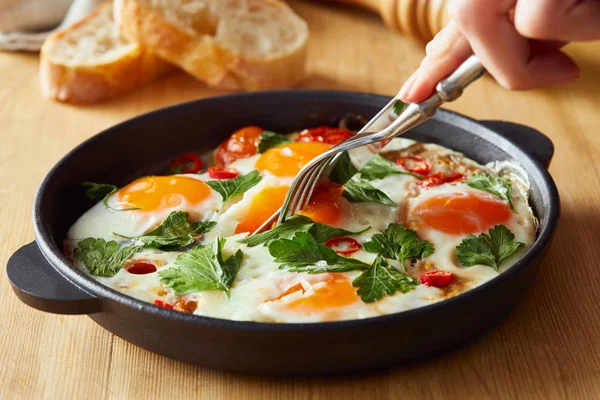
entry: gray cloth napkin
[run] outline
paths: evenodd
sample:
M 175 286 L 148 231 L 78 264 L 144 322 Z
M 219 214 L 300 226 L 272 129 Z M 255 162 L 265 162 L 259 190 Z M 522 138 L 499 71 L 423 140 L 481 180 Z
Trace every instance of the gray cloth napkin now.
M 0 0 L 0 50 L 17 51 L 28 51 L 35 52 L 39 51 L 43 42 L 47 36 L 55 30 L 66 27 L 83 18 L 103 0 Z

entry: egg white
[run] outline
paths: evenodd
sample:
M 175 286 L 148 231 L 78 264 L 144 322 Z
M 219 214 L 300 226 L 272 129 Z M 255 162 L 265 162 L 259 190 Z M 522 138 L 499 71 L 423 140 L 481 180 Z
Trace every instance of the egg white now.
M 228 297 L 223 291 L 204 291 L 177 296 L 160 282 L 158 272 L 166 268 L 173 268 L 180 251 L 143 250 L 135 254 L 131 259 L 150 260 L 159 266 L 157 272 L 145 275 L 133 275 L 123 268 L 111 278 L 93 277 L 100 282 L 133 297 L 150 302 L 159 299 L 172 304 L 181 298 L 199 303 L 194 314 L 227 319 L 249 321 L 290 322 L 315 322 L 331 320 L 331 310 L 316 310 L 306 313 L 298 312 L 288 306 L 299 298 L 312 296 L 322 283 L 318 275 L 288 272 L 279 268 L 265 246 L 249 247 L 238 242 L 245 234 L 233 235 L 237 226 L 249 212 L 254 197 L 267 188 L 290 185 L 293 179 L 267 175 L 256 185 L 230 204 L 224 205 L 219 194 L 215 192 L 205 201 L 193 210 L 204 220 L 216 220 L 219 224 L 204 238 L 207 243 L 217 237 L 227 237 L 224 252 L 226 258 L 240 248 L 245 255 Z M 372 303 L 364 303 L 360 299 L 339 309 L 335 319 L 359 319 L 399 312 L 435 303 L 493 279 L 498 273 L 487 266 L 462 267 L 456 257 L 455 248 L 466 235 L 451 235 L 430 229 L 425 236 L 434 244 L 435 252 L 419 263 L 431 262 L 461 278 L 463 283 L 458 293 L 422 285 L 407 293 L 397 293 Z M 369 183 L 386 194 L 401 207 L 391 207 L 374 203 L 352 203 L 344 198 L 340 199 L 341 218 L 337 226 L 359 234 L 351 235 L 362 243 L 368 241 L 372 235 L 384 230 L 392 222 L 402 223 L 403 207 L 410 209 L 430 197 L 446 193 L 482 192 L 460 183 L 446 184 L 421 191 L 415 196 L 415 179 L 406 175 L 393 175 Z M 153 213 L 119 212 L 108 209 L 100 202 L 81 216 L 68 232 L 68 240 L 73 243 L 87 237 L 92 237 L 123 241 L 112 232 L 128 236 L 141 235 L 161 223 L 172 210 Z M 506 224 L 518 240 L 527 245 L 503 264 L 501 271 L 508 269 L 535 240 L 535 220 L 525 197 L 517 191 L 513 191 L 514 214 Z M 235 161 L 231 166 L 244 174 L 252 172 L 260 155 Z M 410 146 L 415 141 L 404 139 L 395 139 L 385 148 L 397 150 Z M 370 264 L 375 258 L 374 254 L 361 250 L 351 256 Z M 351 282 L 361 274 L 360 270 L 341 274 Z M 280 297 L 288 289 L 299 283 L 305 289 Z M 407 271 L 418 277 L 418 265 L 406 265 Z M 206 173 L 186 176 L 205 181 L 210 180 Z M 177 209 L 190 212 L 189 205 L 182 204 Z M 85 267 L 79 260 L 74 260 L 75 265 L 85 271 Z

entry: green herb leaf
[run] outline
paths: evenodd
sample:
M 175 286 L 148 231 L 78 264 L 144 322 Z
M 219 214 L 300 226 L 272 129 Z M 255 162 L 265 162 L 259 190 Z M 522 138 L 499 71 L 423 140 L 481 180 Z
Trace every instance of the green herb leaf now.
M 293 238 L 296 232 L 308 232 L 314 224 L 313 220 L 304 216 L 296 215 L 279 224 L 274 228 L 264 232 L 239 240 L 239 243 L 247 244 L 250 248 L 265 243 L 267 246 L 271 241 L 279 239 L 289 239 Z
M 206 182 L 211 188 L 219 193 L 222 197 L 224 202 L 226 202 L 238 195 L 242 194 L 253 187 L 260 182 L 261 178 L 259 171 L 255 170 L 247 174 L 228 180 L 220 180 L 208 181 Z
M 239 243 L 247 244 L 250 248 L 264 243 L 267 247 L 273 240 L 282 239 L 292 239 L 297 232 L 309 232 L 317 242 L 321 243 L 335 237 L 352 235 L 365 231 L 353 232 L 339 228 L 316 222 L 305 216 L 297 215 L 288 219 L 271 230 L 264 232 L 239 240 Z M 370 227 L 365 229 L 370 229 Z
M 217 224 L 217 222 L 215 221 L 205 221 L 203 222 L 197 222 L 195 226 L 195 233 L 198 234 L 203 234 L 207 233 L 213 229 Z
M 184 169 L 185 169 L 185 166 L 182 162 L 181 164 L 173 168 L 170 168 L 168 172 L 171 176 L 172 175 L 182 174 Z
M 461 263 L 465 267 L 469 267 L 477 265 L 485 265 L 494 268 L 497 272 L 503 260 L 512 255 L 520 248 L 524 246 L 524 243 L 515 241 L 515 236 L 505 225 L 497 225 L 489 230 L 488 234 L 483 233 L 476 237 L 471 234 L 460 243 L 456 248 L 456 254 Z
M 268 246 L 269 252 L 275 259 L 275 262 L 281 263 L 280 268 L 286 268 L 292 272 L 307 272 L 313 274 L 328 272 L 344 272 L 356 270 L 363 270 L 369 268 L 369 265 L 352 258 L 347 258 L 339 255 L 333 250 L 317 242 L 311 234 L 307 232 L 296 232 L 292 240 L 288 239 L 280 239 L 272 241 Z
M 330 174 L 329 179 L 332 183 L 344 184 L 352 178 L 357 172 L 357 170 L 352 163 L 348 152 L 344 151 L 338 158 Z
M 469 186 L 492 194 L 509 203 L 512 209 L 513 207 L 511 199 L 511 183 L 508 179 L 500 177 L 495 177 L 489 174 L 474 174 L 466 181 L 464 183 Z
M 337 237 L 353 235 L 362 233 L 371 228 L 370 226 L 358 232 L 354 232 L 321 223 L 315 222 L 313 226 L 309 230 L 309 232 L 314 238 L 318 243 L 323 243 L 333 238 Z
M 343 196 L 351 202 L 373 202 L 395 207 L 396 205 L 385 193 L 363 180 L 354 177 L 344 184 L 344 191 Z
M 388 160 L 376 154 L 359 172 L 362 179 L 371 180 L 375 180 L 382 179 L 388 176 L 393 175 L 407 175 L 415 177 L 422 181 L 423 178 L 415 174 L 409 172 L 403 171 L 397 168 Z
M 217 238 L 212 244 L 197 247 L 178 256 L 173 267 L 159 271 L 159 275 L 161 282 L 171 289 L 178 295 L 182 295 L 193 291 L 214 290 L 220 290 L 225 292 L 229 298 L 230 294 L 230 288 L 239 270 L 243 257 L 241 250 L 239 250 L 232 256 L 224 260 L 222 254 L 222 250 L 226 240 Z
M 394 114 L 397 116 L 399 116 L 408 106 L 409 105 L 405 103 L 400 100 L 398 100 L 394 103 L 393 110 Z
M 370 241 L 365 243 L 363 247 L 365 251 L 381 254 L 383 257 L 395 259 L 401 262 L 411 259 L 420 259 L 426 257 L 434 252 L 434 248 L 432 243 L 426 240 L 420 240 L 415 231 L 406 228 L 399 224 L 391 223 L 382 234 L 377 234 L 373 235 Z
M 392 295 L 398 291 L 405 293 L 415 288 L 418 284 L 417 280 L 408 274 L 399 270 L 388 264 L 383 255 L 380 254 L 369 268 L 352 282 L 353 287 L 358 287 L 357 293 L 365 303 L 381 300 L 386 295 Z
M 86 188 L 85 195 L 93 200 L 99 201 L 116 192 L 117 188 L 116 186 L 108 184 L 100 184 L 92 182 L 83 182 L 81 185 Z
M 113 185 L 107 184 L 100 184 L 92 182 L 83 182 L 81 185 L 86 188 L 87 188 L 85 193 L 90 199 L 99 201 L 101 200 L 106 208 L 115 211 L 125 211 L 136 210 L 141 209 L 138 207 L 127 208 L 121 209 L 117 209 L 112 207 L 108 204 L 108 200 L 111 195 L 117 191 L 117 187 Z
M 260 135 L 257 150 L 258 153 L 263 153 L 269 149 L 277 146 L 291 142 L 291 140 L 285 136 L 271 131 L 265 131 Z
M 146 247 L 151 248 L 177 247 L 186 246 L 194 242 L 199 234 L 208 232 L 217 222 L 211 221 L 196 223 L 192 223 L 188 221 L 188 212 L 176 211 L 170 213 L 168 217 L 155 229 L 143 235 L 135 237 L 129 237 L 115 233 L 114 234 L 121 237 L 143 241 Z
M 122 267 L 126 260 L 142 248 L 142 246 L 133 245 L 127 246 L 122 246 L 115 241 L 111 241 L 107 242 L 103 239 L 99 238 L 86 238 L 79 242 L 77 247 L 74 251 L 74 256 L 85 264 L 91 274 L 96 276 L 109 277 L 114 276 Z

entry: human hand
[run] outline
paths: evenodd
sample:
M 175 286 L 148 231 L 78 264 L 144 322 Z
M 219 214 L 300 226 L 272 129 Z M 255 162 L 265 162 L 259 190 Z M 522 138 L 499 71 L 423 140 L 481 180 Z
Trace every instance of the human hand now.
M 477 54 L 486 70 L 504 87 L 513 90 L 523 90 L 574 82 L 579 78 L 579 68 L 561 49 L 568 41 L 592 40 L 600 38 L 600 0 L 451 0 L 450 9 L 452 20 L 426 47 L 426 56 L 417 70 L 406 82 L 398 95 L 405 102 L 419 102 L 431 95 L 437 83 L 452 72 L 473 53 Z

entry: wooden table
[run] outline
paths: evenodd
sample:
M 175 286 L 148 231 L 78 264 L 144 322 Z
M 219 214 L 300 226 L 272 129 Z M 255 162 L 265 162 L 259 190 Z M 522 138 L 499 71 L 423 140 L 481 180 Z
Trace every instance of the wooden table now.
M 0 273 L 0 399 L 146 399 L 155 398 L 252 399 L 256 398 L 315 399 L 451 398 L 600 399 L 600 94 L 600 42 L 570 46 L 568 50 L 583 68 L 581 82 L 568 87 L 522 93 L 504 91 L 489 78 L 475 84 L 451 109 L 482 119 L 504 119 L 533 126 L 548 135 L 555 142 L 556 154 L 550 169 L 562 196 L 562 216 L 559 230 L 532 288 L 517 309 L 493 331 L 462 347 L 423 361 L 367 375 L 321 378 L 262 378 L 214 371 L 173 361 L 136 347 L 105 331 L 86 317 L 52 315 L 33 310 L 16 299 L 4 273 Z M 34 239 L 30 213 L 34 191 L 51 166 L 76 144 L 119 121 L 165 106 L 216 94 L 180 72 L 126 96 L 97 106 L 76 108 L 43 100 L 39 93 L 38 62 L 36 55 L 0 53 L 0 200 L 0 264 L 4 265 L 16 248 Z M 354 9 L 295 1 L 291 3 L 310 25 L 309 78 L 305 87 L 355 90 L 393 95 L 423 56 L 423 45 L 388 31 L 377 17 Z

